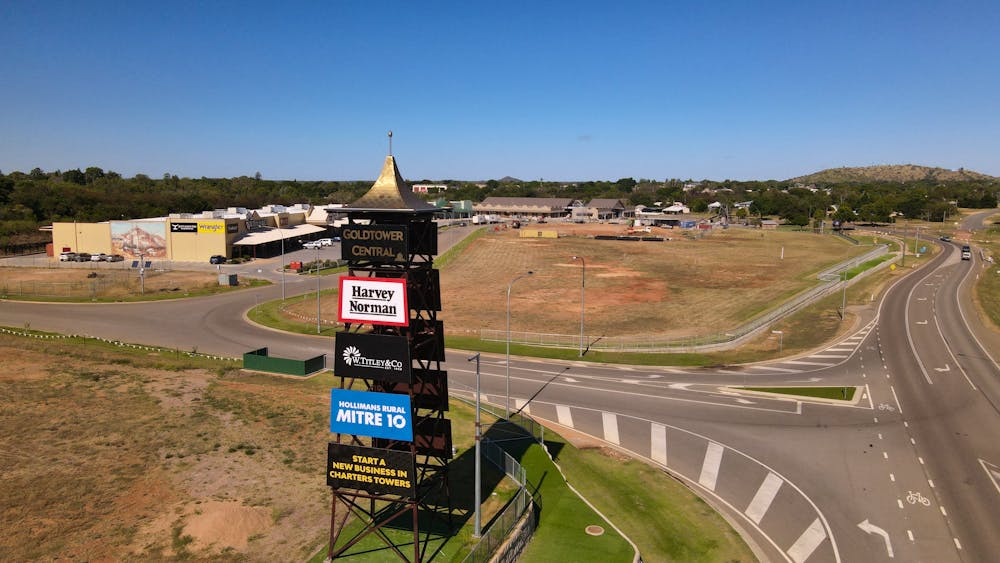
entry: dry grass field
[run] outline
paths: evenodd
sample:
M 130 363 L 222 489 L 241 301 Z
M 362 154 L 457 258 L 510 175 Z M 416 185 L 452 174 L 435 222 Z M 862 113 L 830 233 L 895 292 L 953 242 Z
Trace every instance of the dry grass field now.
M 854 246 L 836 237 L 799 232 L 766 231 L 738 228 L 718 230 L 696 239 L 678 230 L 653 229 L 653 234 L 672 238 L 663 242 L 602 241 L 591 238 L 595 233 L 619 234 L 621 225 L 578 225 L 560 223 L 532 226 L 532 230 L 558 230 L 559 239 L 522 239 L 516 230 L 492 232 L 474 242 L 442 270 L 442 295 L 445 307 L 441 317 L 450 333 L 506 328 L 506 289 L 512 278 L 531 269 L 535 274 L 516 283 L 511 292 L 511 329 L 517 331 L 575 334 L 579 332 L 581 263 L 570 259 L 576 254 L 586 259 L 586 331 L 592 335 L 626 335 L 647 333 L 671 336 L 715 333 L 736 327 L 755 314 L 816 283 L 816 274 L 827 266 L 865 252 L 870 248 Z
M 47 297 L 73 299 L 120 299 L 140 294 L 140 280 L 136 271 L 128 269 L 42 268 L 0 268 L 0 295 L 6 298 L 17 299 L 21 297 Z M 166 294 L 179 294 L 188 292 L 211 291 L 219 287 L 217 272 L 199 271 L 177 271 L 159 272 L 151 270 L 145 274 L 144 290 L 147 295 Z
M 325 462 L 329 381 L 302 382 L 245 375 L 195 360 L 121 351 L 97 346 L 33 340 L 2 335 L 0 341 L 6 369 L 0 375 L 0 428 L 0 517 L 4 529 L 0 537 L 0 561 L 71 559 L 87 561 L 184 559 L 289 561 L 306 559 L 329 531 L 329 494 L 320 470 Z

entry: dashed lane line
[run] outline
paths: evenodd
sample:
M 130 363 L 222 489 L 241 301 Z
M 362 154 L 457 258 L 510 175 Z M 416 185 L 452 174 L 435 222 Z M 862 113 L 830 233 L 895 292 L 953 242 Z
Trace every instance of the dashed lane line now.
M 570 428 L 574 428 L 572 415 L 571 410 L 569 406 L 561 405 L 556 406 L 557 419 L 558 423 L 562 425 Z
M 714 492 L 715 489 L 724 449 L 722 446 L 714 442 L 709 442 L 706 451 L 699 480 L 699 484 Z
M 781 362 L 782 364 L 799 365 L 823 366 L 828 367 L 835 365 L 827 362 L 816 362 L 797 360 L 788 360 Z
M 666 427 L 660 424 L 651 423 L 651 452 L 650 456 L 653 461 L 661 464 L 667 467 L 667 455 L 666 432 Z
M 770 471 L 762 482 L 753 498 L 745 511 L 746 516 L 755 523 L 759 525 L 761 520 L 767 511 L 777 494 L 783 482 L 780 478 Z
M 616 445 L 620 445 L 617 416 L 614 413 L 602 412 L 602 418 L 604 434 L 604 439 L 609 442 Z
M 797 563 L 802 563 L 808 559 L 823 540 L 827 537 L 825 529 L 818 517 L 802 534 L 788 550 L 789 556 Z

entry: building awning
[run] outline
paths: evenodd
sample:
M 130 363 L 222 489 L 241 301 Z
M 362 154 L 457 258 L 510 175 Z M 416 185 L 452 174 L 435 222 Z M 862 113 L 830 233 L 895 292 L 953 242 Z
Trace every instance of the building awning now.
M 238 240 L 234 242 L 234 246 L 253 246 L 281 240 L 295 239 L 302 236 L 326 231 L 325 227 L 307 224 L 302 224 L 284 228 L 272 228 L 266 231 L 248 233 Z

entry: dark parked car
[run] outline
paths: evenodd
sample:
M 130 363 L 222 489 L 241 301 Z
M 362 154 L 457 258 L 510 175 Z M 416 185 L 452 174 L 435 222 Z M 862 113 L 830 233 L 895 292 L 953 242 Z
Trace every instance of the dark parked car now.
M 78 253 L 74 258 L 76 262 L 87 262 L 91 261 L 91 254 L 87 253 Z
M 124 261 L 124 257 L 118 254 L 115 254 L 107 256 L 106 260 L 109 262 L 119 262 Z
M 225 264 L 227 260 L 226 256 L 220 255 L 212 255 L 209 260 L 211 264 Z

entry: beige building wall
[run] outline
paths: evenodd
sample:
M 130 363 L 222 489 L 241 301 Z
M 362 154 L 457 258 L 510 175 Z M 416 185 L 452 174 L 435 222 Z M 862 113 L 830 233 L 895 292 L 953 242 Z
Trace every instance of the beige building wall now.
M 62 251 L 83 252 L 94 254 L 101 253 L 112 254 L 110 223 L 80 223 L 64 222 L 62 223 L 53 223 L 53 252 L 56 256 Z
M 168 226 L 167 241 L 169 251 L 168 255 L 170 260 L 179 261 L 205 262 L 213 255 L 221 255 L 228 256 L 227 232 L 226 220 L 173 219 Z M 174 224 L 182 225 L 193 230 L 177 232 L 175 228 L 170 227 Z

